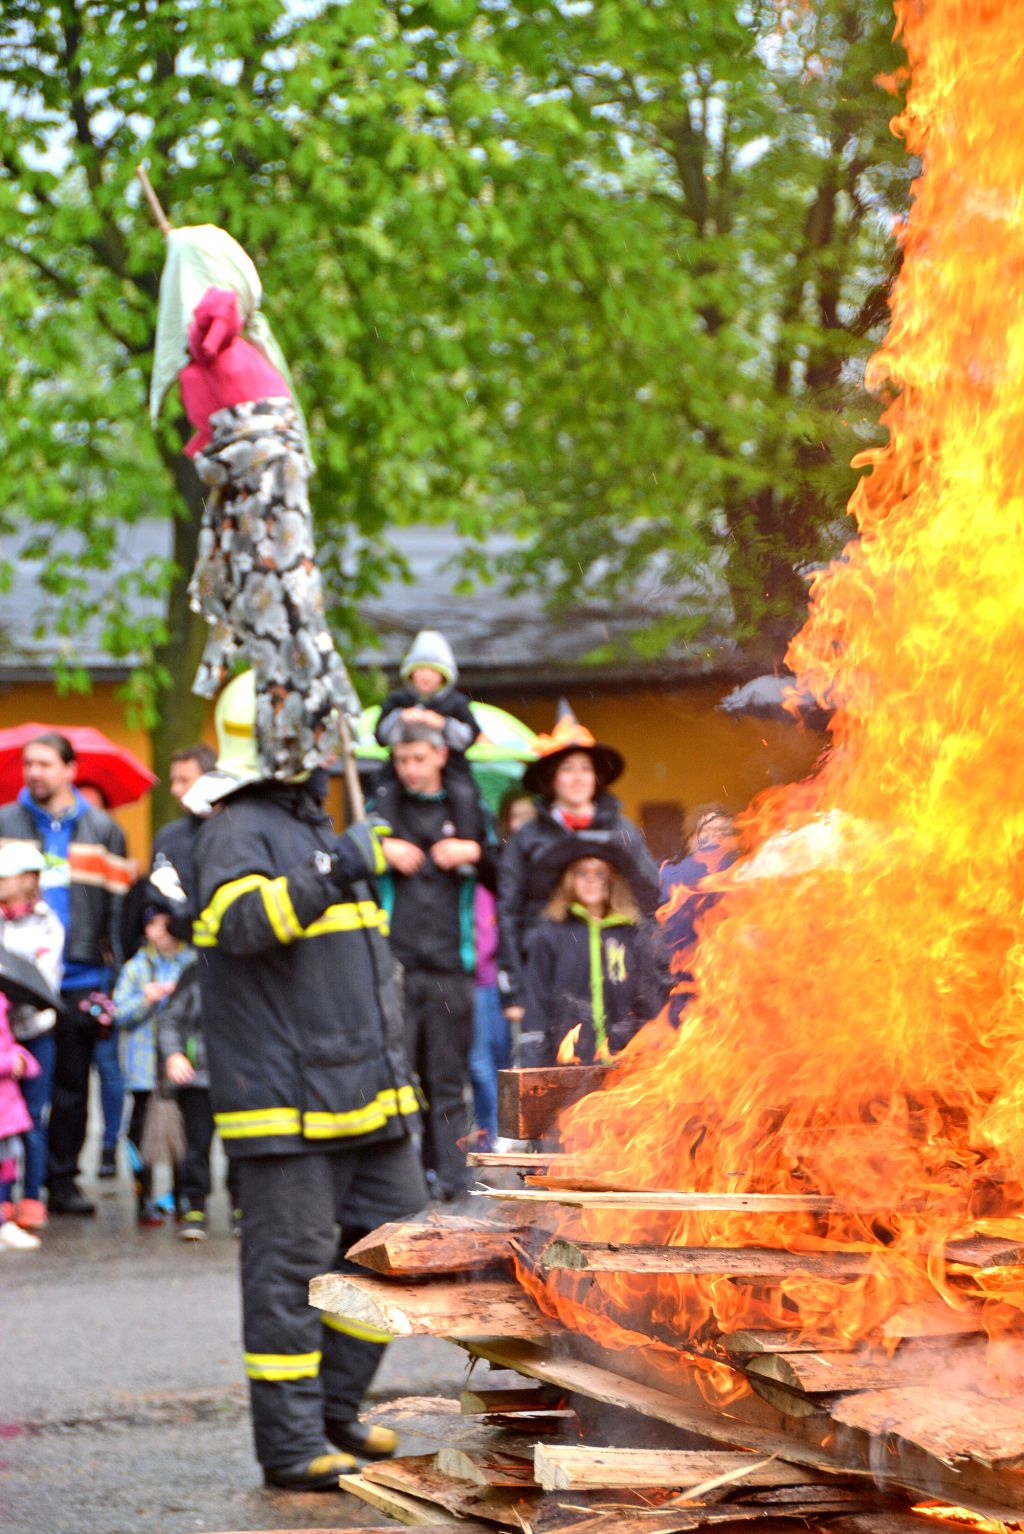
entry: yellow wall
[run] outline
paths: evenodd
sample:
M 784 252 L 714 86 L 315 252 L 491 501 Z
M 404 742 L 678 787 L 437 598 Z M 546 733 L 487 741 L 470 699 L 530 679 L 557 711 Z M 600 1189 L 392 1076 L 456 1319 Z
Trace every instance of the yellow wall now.
M 581 722 L 600 740 L 619 749 L 626 759 L 626 770 L 612 790 L 622 799 L 627 815 L 639 822 L 642 803 L 678 801 L 686 815 L 705 803 L 718 802 L 731 811 L 741 810 L 757 792 L 776 782 L 799 780 L 809 774 L 825 740 L 821 735 L 787 723 L 734 717 L 715 708 L 730 687 L 699 684 L 671 689 L 574 688 L 568 698 Z M 549 731 L 554 724 L 556 697 L 524 697 L 505 692 L 487 699 L 511 711 L 537 731 Z
M 640 823 L 643 803 L 678 803 L 686 815 L 705 803 L 719 802 L 732 811 L 742 809 L 757 792 L 773 783 L 799 779 L 810 773 L 824 738 L 789 724 L 729 716 L 715 709 L 728 687 L 699 684 L 672 689 L 574 688 L 569 698 L 580 720 L 600 739 L 620 749 L 628 768 L 615 787 L 629 816 Z M 127 726 L 114 683 L 96 683 L 91 694 L 58 697 L 49 683 L 23 683 L 0 692 L 0 729 L 32 721 L 58 728 L 62 725 L 94 725 L 151 765 L 151 741 L 144 730 Z M 537 731 L 550 729 L 554 721 L 556 697 L 521 696 L 507 691 L 486 699 L 510 710 Z M 147 866 L 151 842 L 149 802 L 147 798 L 114 814 L 128 838 L 129 854 Z M 335 783 L 330 807 L 337 816 L 341 809 L 341 787 Z
M 150 737 L 143 729 L 129 727 L 125 721 L 123 706 L 115 699 L 116 683 L 96 683 L 89 695 L 74 694 L 58 697 L 51 683 L 16 683 L 0 693 L 0 728 L 10 728 L 32 721 L 57 729 L 63 726 L 90 726 L 101 730 L 117 743 L 132 751 L 148 766 L 153 762 Z M 139 802 L 115 811 L 114 817 L 124 830 L 128 843 L 129 855 L 148 867 L 151 839 L 148 797 Z

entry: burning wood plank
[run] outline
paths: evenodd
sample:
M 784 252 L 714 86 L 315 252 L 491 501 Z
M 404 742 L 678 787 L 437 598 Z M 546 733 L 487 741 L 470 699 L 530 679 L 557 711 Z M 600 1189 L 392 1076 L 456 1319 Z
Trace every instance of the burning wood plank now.
M 409 1277 L 472 1271 L 486 1267 L 510 1265 L 512 1260 L 511 1240 L 524 1234 L 522 1227 L 452 1216 L 442 1222 L 384 1224 L 361 1239 L 346 1253 L 349 1259 L 380 1274 Z
M 783 1432 L 730 1418 L 705 1405 L 619 1375 L 606 1368 L 569 1357 L 555 1358 L 541 1347 L 516 1339 L 491 1338 L 467 1340 L 463 1343 L 474 1356 L 580 1395 L 653 1418 L 733 1448 L 741 1447 L 763 1456 L 776 1456 L 793 1463 L 833 1472 L 841 1468 L 828 1451 L 801 1443 Z
M 947 1465 L 957 1466 L 969 1461 L 993 1469 L 1015 1470 L 1024 1467 L 1024 1412 L 1004 1402 L 965 1391 L 936 1390 L 934 1384 L 860 1393 L 844 1397 L 830 1410 L 834 1420 L 884 1439 L 895 1438 L 920 1447 Z
M 433 1458 L 434 1467 L 440 1474 L 477 1486 L 510 1489 L 534 1489 L 537 1485 L 531 1459 L 521 1459 L 497 1453 L 472 1455 L 457 1447 L 448 1447 L 440 1450 Z
M 1007 1266 L 1024 1266 L 1024 1243 L 1001 1238 L 976 1236 L 947 1243 L 945 1250 L 946 1261 L 980 1269 Z
M 878 1271 L 877 1257 L 884 1257 L 885 1247 L 873 1252 L 798 1251 L 756 1247 L 736 1248 L 667 1246 L 663 1245 L 575 1241 L 557 1237 L 540 1255 L 541 1267 L 552 1269 L 641 1273 L 688 1273 L 746 1277 L 755 1281 L 788 1277 L 799 1273 L 830 1279 L 857 1277 Z M 946 1260 L 978 1269 L 1007 1265 L 1016 1249 L 1012 1243 L 980 1241 L 949 1244 Z
M 843 1339 L 820 1336 L 803 1335 L 795 1331 L 762 1329 L 741 1329 L 721 1335 L 720 1341 L 728 1353 L 738 1357 L 763 1354 L 807 1352 L 834 1352 L 844 1349 Z M 851 1342 L 847 1344 L 851 1351 L 855 1345 Z
M 574 1241 L 558 1238 L 550 1243 L 540 1255 L 542 1268 L 561 1270 L 633 1273 L 678 1273 L 719 1275 L 746 1278 L 756 1282 L 802 1274 L 831 1279 L 840 1279 L 859 1276 L 875 1271 L 870 1255 L 857 1253 L 795 1253 L 764 1248 L 675 1247 Z
M 957 1311 L 940 1302 L 900 1308 L 884 1321 L 880 1330 L 883 1340 L 919 1338 L 954 1338 L 983 1333 L 980 1308 L 974 1303 Z
M 821 1484 L 821 1475 L 774 1459 L 760 1459 L 748 1452 L 618 1448 L 564 1445 L 537 1445 L 534 1456 L 534 1474 L 538 1485 L 547 1490 L 570 1490 L 669 1487 L 680 1490 L 697 1488 L 727 1478 L 734 1488 L 761 1488 Z
M 486 1168 L 537 1171 L 544 1168 L 554 1171 L 566 1171 L 571 1166 L 573 1158 L 565 1153 L 554 1151 L 549 1152 L 524 1150 L 509 1152 L 490 1152 L 474 1151 L 467 1153 L 466 1160 L 469 1165 Z
M 723 1212 L 743 1212 L 755 1214 L 769 1214 L 803 1212 L 827 1214 L 839 1208 L 834 1200 L 824 1195 L 802 1194 L 719 1193 L 640 1189 L 629 1191 L 604 1192 L 567 1190 L 517 1190 L 485 1189 L 476 1196 L 524 1205 L 543 1203 L 575 1208 L 700 1213 Z
M 802 1419 L 783 1415 L 752 1399 L 734 1401 L 725 1413 L 686 1397 L 577 1358 L 555 1357 L 545 1346 L 511 1339 L 475 1339 L 461 1342 L 476 1357 L 578 1394 L 648 1416 L 720 1444 L 843 1476 L 868 1477 L 887 1490 L 899 1488 L 924 1496 L 943 1496 L 984 1516 L 1016 1522 L 1024 1508 L 1024 1479 L 1015 1470 L 989 1469 L 976 1458 L 960 1460 L 953 1470 L 933 1452 L 906 1438 L 898 1454 L 887 1454 L 881 1461 L 869 1426 L 844 1438 L 841 1453 L 830 1425 L 839 1420 L 839 1410 Z M 862 1398 L 855 1395 L 841 1398 L 841 1407 Z
M 498 1128 L 501 1136 L 521 1140 L 540 1139 L 548 1130 L 559 1112 L 604 1085 L 609 1076 L 609 1067 L 602 1065 L 575 1065 L 498 1071 Z
M 497 1333 L 527 1337 L 546 1336 L 553 1327 L 515 1283 L 502 1279 L 409 1284 L 351 1274 L 332 1273 L 312 1278 L 309 1290 L 310 1303 L 315 1307 L 365 1327 L 395 1336 L 426 1335 L 459 1339 Z
M 832 1394 L 888 1388 L 934 1380 L 937 1368 L 943 1367 L 934 1350 L 926 1347 L 898 1351 L 890 1357 L 868 1352 L 862 1354 L 815 1352 L 770 1355 L 749 1358 L 744 1371 L 809 1394 Z M 966 1372 L 976 1374 L 978 1386 L 983 1381 L 985 1370 L 985 1348 L 958 1348 L 956 1368 L 958 1385 L 962 1383 L 961 1362 Z

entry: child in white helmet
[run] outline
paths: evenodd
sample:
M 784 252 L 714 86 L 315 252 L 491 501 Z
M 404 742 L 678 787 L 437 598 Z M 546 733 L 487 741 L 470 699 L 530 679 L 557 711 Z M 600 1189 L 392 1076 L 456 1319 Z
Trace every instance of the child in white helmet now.
M 19 840 L 0 846 L 0 947 L 34 964 L 56 994 L 61 990 L 65 926 L 40 893 L 40 875 L 46 866 L 43 854 L 35 844 Z M 47 1129 L 55 1062 L 55 1010 L 21 1003 L 9 1007 L 9 1020 L 14 1039 L 32 1059 L 34 1065 L 21 1075 L 19 1085 L 32 1123 L 23 1133 L 23 1165 L 21 1197 L 12 1214 L 18 1225 L 29 1232 L 43 1228 L 47 1222 L 47 1211 L 41 1197 L 47 1162 Z

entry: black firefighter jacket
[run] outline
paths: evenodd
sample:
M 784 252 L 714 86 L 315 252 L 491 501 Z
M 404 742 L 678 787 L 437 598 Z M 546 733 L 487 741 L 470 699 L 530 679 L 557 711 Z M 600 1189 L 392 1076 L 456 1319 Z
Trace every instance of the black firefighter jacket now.
M 370 882 L 355 875 L 344 894 L 325 873 L 336 838 L 330 823 L 298 789 L 263 785 L 238 792 L 203 826 L 194 849 L 201 914 L 195 926 L 213 1115 L 229 1155 L 234 1157 L 319 1151 L 400 1136 L 413 1128 L 418 1105 L 404 1051 L 403 1031 L 384 916 Z

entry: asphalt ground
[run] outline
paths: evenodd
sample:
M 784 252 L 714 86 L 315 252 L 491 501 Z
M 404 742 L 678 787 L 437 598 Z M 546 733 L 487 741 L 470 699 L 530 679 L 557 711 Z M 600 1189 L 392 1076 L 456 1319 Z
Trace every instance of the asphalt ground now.
M 39 1252 L 0 1254 L 0 1529 L 5 1534 L 175 1534 L 370 1526 L 387 1521 L 351 1495 L 266 1491 L 253 1455 L 241 1356 L 237 1242 L 230 1236 L 226 1195 L 218 1190 L 210 1200 L 211 1235 L 205 1243 L 182 1243 L 174 1226 L 138 1230 L 126 1170 L 115 1183 L 83 1179 L 83 1186 L 100 1204 L 96 1218 L 54 1217 Z M 387 1401 L 412 1396 L 456 1396 L 466 1382 L 466 1355 L 454 1345 L 428 1337 L 393 1342 L 370 1392 L 375 1421 L 387 1422 Z M 405 1434 L 399 1452 L 424 1452 L 438 1444 Z M 89 1144 L 85 1165 L 96 1166 L 95 1144 Z M 516 1383 L 496 1374 L 487 1384 Z

